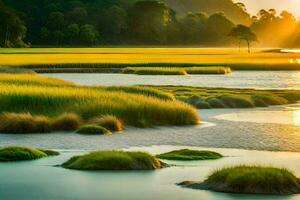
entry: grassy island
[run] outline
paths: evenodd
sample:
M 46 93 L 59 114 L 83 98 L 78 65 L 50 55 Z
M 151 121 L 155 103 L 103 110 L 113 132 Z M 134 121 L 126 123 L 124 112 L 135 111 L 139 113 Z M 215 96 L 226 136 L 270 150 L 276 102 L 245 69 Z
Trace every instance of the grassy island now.
M 178 185 L 182 185 L 185 187 L 196 189 L 210 190 L 218 192 L 232 193 L 249 194 L 281 195 L 285 195 L 296 194 L 300 193 L 300 180 L 294 175 L 286 169 L 282 169 L 270 167 L 250 166 L 239 166 L 235 167 L 224 168 L 213 172 L 203 183 L 184 182 Z
M 180 150 L 176 150 L 158 155 L 157 157 L 161 159 L 170 160 L 181 160 L 185 161 L 200 160 L 209 160 L 222 158 L 222 155 L 218 153 L 210 151 L 203 151 L 195 150 L 184 149 Z
M 73 157 L 62 165 L 64 168 L 80 170 L 152 170 L 162 168 L 166 165 L 160 161 L 153 156 L 147 153 L 141 152 L 135 152 L 113 151 L 99 151 L 97 152 L 93 152 L 85 155 Z
M 0 162 L 19 161 L 34 160 L 46 157 L 51 156 L 59 155 L 59 153 L 55 151 L 50 150 L 46 150 L 38 149 L 31 147 L 11 146 L 10 147 L 6 147 L 0 148 Z
M 118 131 L 122 129 L 121 120 L 124 125 L 144 127 L 163 125 L 190 125 L 199 123 L 199 117 L 197 111 L 191 106 L 175 100 L 170 94 L 147 87 L 96 87 L 78 86 L 69 82 L 57 79 L 44 77 L 36 74 L 0 74 L 0 119 L 5 121 L 0 127 L 0 132 L 5 133 L 31 133 L 29 132 L 39 133 L 55 131 L 75 131 L 80 125 L 89 124 L 91 120 L 96 120 L 96 124 L 112 130 L 110 131 Z
M 93 134 L 102 135 L 107 135 L 111 134 L 111 131 L 110 131 L 105 128 L 101 126 L 93 125 L 85 125 L 81 127 L 75 132 L 82 134 L 88 134 L 95 135 Z

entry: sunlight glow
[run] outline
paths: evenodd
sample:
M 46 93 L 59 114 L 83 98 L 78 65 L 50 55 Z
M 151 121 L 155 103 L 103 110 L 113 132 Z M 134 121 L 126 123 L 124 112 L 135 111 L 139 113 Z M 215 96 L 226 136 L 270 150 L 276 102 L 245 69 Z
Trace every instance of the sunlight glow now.
M 300 110 L 295 110 L 293 113 L 293 117 L 294 125 L 299 126 L 300 126 Z

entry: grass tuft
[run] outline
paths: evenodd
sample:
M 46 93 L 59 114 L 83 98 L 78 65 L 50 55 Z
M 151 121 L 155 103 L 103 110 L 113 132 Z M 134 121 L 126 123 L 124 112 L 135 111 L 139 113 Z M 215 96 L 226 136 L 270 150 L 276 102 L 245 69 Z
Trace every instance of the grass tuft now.
M 203 151 L 195 150 L 183 149 L 181 150 L 176 150 L 158 155 L 157 157 L 161 159 L 170 160 L 181 160 L 185 161 L 200 160 L 209 160 L 218 159 L 224 157 L 220 154 L 215 152 L 209 151 Z
M 95 125 L 83 125 L 85 126 L 81 126 L 76 132 L 82 134 L 101 135 L 106 135 L 111 134 L 111 131 L 101 126 Z
M 289 171 L 287 169 L 283 169 L 271 167 L 251 166 L 240 166 L 236 167 L 229 167 L 217 170 L 210 175 L 205 181 L 201 183 L 197 183 L 187 182 L 180 184 L 188 187 L 198 189 L 213 190 L 213 191 L 230 193 L 251 194 L 279 195 L 285 195 L 296 194 L 300 193 L 300 182 L 298 178 Z
M 52 123 L 53 130 L 58 131 L 73 131 L 77 129 L 79 129 L 78 128 L 82 122 L 82 120 L 77 114 L 71 113 L 65 113 L 54 119 Z
M 30 147 L 11 146 L 9 147 L 0 148 L 0 162 L 19 161 L 33 160 L 43 158 L 48 156 L 52 156 L 59 155 L 59 153 L 54 151 L 48 150 L 42 150 Z
M 151 170 L 158 169 L 164 167 L 164 164 L 158 160 L 153 156 L 147 153 L 141 152 L 135 152 L 113 151 L 99 151 L 97 152 L 93 152 L 85 155 L 73 157 L 62 165 L 64 168 L 80 170 Z
M 102 115 L 104 116 L 97 117 L 91 120 L 91 123 L 96 125 L 101 126 L 109 130 L 110 131 L 114 132 L 118 132 L 123 130 L 123 128 L 121 120 L 116 117 L 112 115 Z

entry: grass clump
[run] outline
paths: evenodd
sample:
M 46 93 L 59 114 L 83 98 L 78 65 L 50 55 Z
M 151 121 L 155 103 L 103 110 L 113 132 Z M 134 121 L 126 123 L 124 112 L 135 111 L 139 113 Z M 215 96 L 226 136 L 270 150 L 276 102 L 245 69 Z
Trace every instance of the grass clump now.
M 83 125 L 85 126 L 81 126 L 76 132 L 82 134 L 100 135 L 105 135 L 112 134 L 110 133 L 112 132 L 107 129 L 101 126 L 93 125 Z
M 9 147 L 0 148 L 0 162 L 16 161 L 20 161 L 33 160 L 43 158 L 45 157 L 59 155 L 59 153 L 51 150 L 43 150 L 30 147 L 11 146 Z
M 158 155 L 157 157 L 161 159 L 170 160 L 181 160 L 185 161 L 200 160 L 209 160 L 222 158 L 222 155 L 218 153 L 210 151 L 203 151 L 195 150 L 184 149 L 180 150 L 176 150 Z
M 236 167 L 230 167 L 217 170 L 210 175 L 204 182 L 200 183 L 185 182 L 181 184 L 187 187 L 198 189 L 213 190 L 213 191 L 230 193 L 253 194 L 278 195 L 288 195 L 293 194 L 300 193 L 300 180 L 288 170 L 270 167 L 252 166 L 240 166 Z
M 77 115 L 73 114 L 63 114 L 57 117 L 52 118 L 45 116 L 39 115 L 35 115 L 35 116 L 30 113 L 2 113 L 0 116 L 0 132 L 3 133 L 19 134 L 32 133 L 47 133 L 55 131 L 73 131 L 77 129 L 81 123 L 80 119 Z
M 4 113 L 0 115 L 0 132 L 3 133 L 12 133 L 16 134 L 29 133 L 47 133 L 51 131 L 52 130 L 51 125 L 51 121 L 48 117 L 40 116 L 33 116 L 29 113 Z
M 54 119 L 52 123 L 53 130 L 58 131 L 73 131 L 77 129 L 79 129 L 78 128 L 82 122 L 82 120 L 77 114 L 71 113 L 65 113 Z
M 72 157 L 71 159 L 61 165 L 65 168 L 80 170 L 151 170 L 158 169 L 164 167 L 164 164 L 153 156 L 147 153 L 141 152 L 135 152 L 113 151 L 100 151 L 96 152 L 93 152 L 85 155 Z
M 106 129 L 113 132 L 118 132 L 123 130 L 123 128 L 121 120 L 116 117 L 112 115 L 102 115 L 104 116 L 97 117 L 92 120 L 92 123 L 105 128 Z

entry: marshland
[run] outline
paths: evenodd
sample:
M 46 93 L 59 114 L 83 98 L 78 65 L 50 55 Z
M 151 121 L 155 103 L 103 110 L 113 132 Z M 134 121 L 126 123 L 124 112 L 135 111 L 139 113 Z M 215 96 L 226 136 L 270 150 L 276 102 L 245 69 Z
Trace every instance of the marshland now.
M 0 199 L 49 200 L 97 199 L 154 200 L 168 199 L 247 200 L 295 200 L 300 199 L 300 68 L 300 29 L 299 12 L 295 11 L 299 3 L 294 4 L 294 0 L 277 0 L 271 3 L 266 0 L 257 1 L 213 0 L 208 4 L 206 0 L 161 0 L 65 1 L 0 0 Z M 275 9 L 262 9 L 273 5 Z

